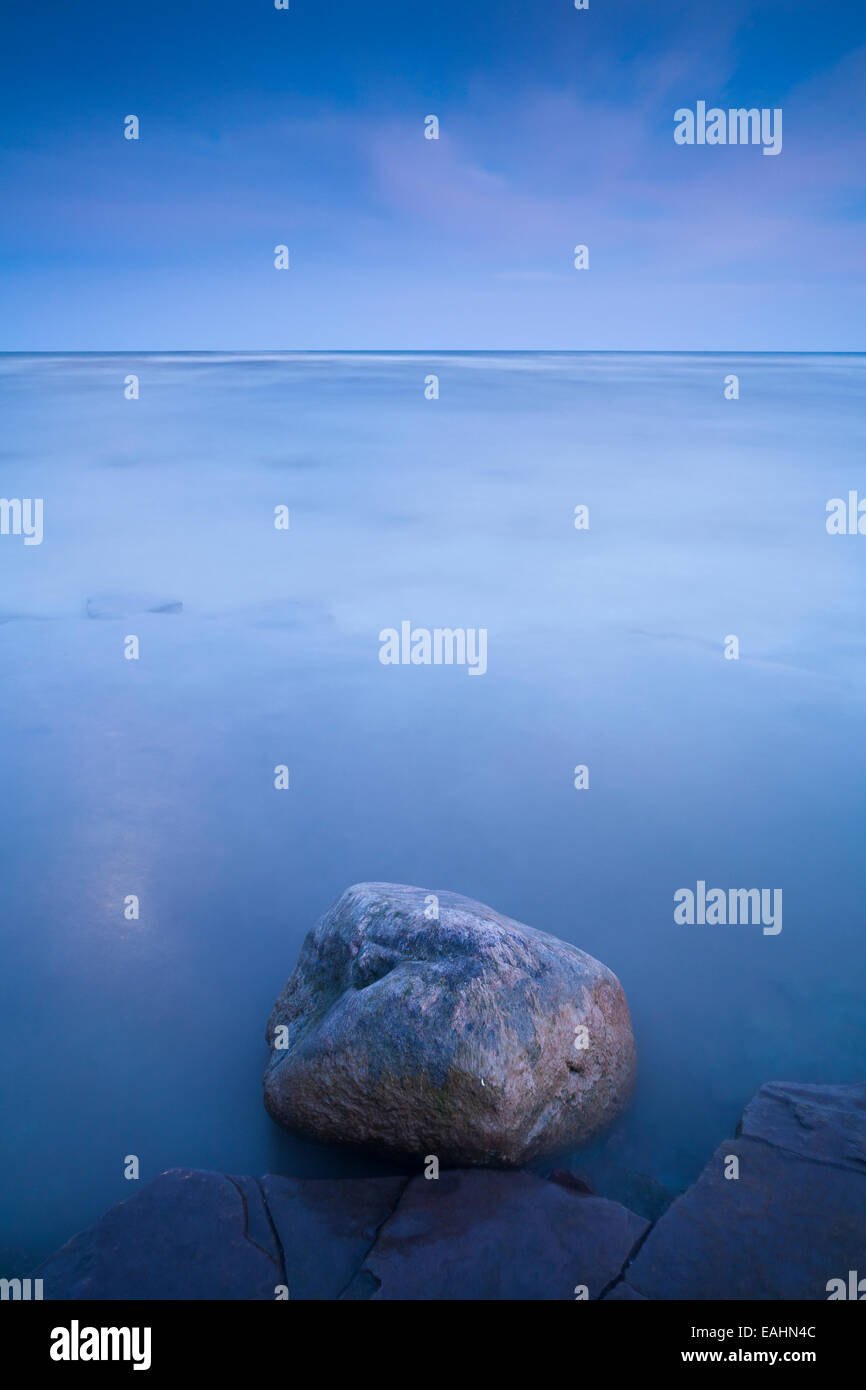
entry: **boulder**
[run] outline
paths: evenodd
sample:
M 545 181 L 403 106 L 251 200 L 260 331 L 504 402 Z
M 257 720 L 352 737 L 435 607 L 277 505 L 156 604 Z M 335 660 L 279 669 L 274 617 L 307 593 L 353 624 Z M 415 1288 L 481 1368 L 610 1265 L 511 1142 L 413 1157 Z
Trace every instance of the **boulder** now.
M 306 937 L 296 967 L 276 1003 L 267 1027 L 270 1056 L 264 1079 L 264 1101 L 271 1116 L 286 1128 L 321 1141 L 343 1143 L 396 1155 L 435 1156 L 441 1164 L 517 1166 L 539 1154 L 573 1146 L 606 1127 L 624 1107 L 633 1086 L 636 1058 L 628 1006 L 619 980 L 608 968 L 572 945 L 503 916 L 491 908 L 455 894 L 384 883 L 364 883 L 347 890 Z

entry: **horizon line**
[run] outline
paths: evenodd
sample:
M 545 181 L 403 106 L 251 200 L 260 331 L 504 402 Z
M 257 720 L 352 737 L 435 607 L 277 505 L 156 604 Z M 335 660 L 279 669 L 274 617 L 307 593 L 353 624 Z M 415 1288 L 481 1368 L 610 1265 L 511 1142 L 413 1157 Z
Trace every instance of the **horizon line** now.
M 866 349 L 781 349 L 705 348 L 701 349 L 569 348 L 401 348 L 345 348 L 186 348 L 0 349 L 0 357 L 57 356 L 233 355 L 239 356 L 326 355 L 446 355 L 461 356 L 477 354 L 496 355 L 555 355 L 720 356 L 725 355 L 750 356 L 866 356 Z

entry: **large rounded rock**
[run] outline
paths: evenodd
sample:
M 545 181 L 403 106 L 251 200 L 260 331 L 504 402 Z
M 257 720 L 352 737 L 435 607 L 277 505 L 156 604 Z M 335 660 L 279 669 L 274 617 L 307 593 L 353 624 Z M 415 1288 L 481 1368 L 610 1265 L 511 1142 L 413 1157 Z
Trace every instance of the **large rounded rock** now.
M 579 949 L 456 894 L 384 883 L 365 883 L 348 889 L 306 937 L 297 965 L 272 1011 L 266 1036 L 272 1051 L 264 1079 L 265 1104 L 271 1116 L 285 1127 L 320 1140 L 347 1143 L 398 1155 L 435 1155 L 444 1163 L 517 1165 L 542 1152 L 573 1145 L 608 1125 L 628 1099 L 635 1073 L 635 1050 L 628 1008 L 621 984 L 609 969 Z

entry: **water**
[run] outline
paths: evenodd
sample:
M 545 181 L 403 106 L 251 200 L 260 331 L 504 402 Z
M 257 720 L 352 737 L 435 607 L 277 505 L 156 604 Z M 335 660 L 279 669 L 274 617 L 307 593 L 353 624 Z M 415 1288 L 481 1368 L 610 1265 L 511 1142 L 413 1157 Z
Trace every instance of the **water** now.
M 863 1078 L 864 538 L 826 535 L 825 502 L 865 483 L 864 356 L 288 355 L 0 357 L 0 489 L 5 497 L 44 497 L 44 543 L 0 536 L 0 771 L 3 793 L 3 910 L 0 1003 L 2 1273 L 17 1274 L 134 1189 L 122 1176 L 125 1155 L 139 1155 L 142 1179 L 180 1164 L 247 1173 L 388 1171 L 387 1165 L 307 1144 L 276 1131 L 260 1104 L 265 1020 L 310 925 L 349 883 L 370 878 L 453 889 L 586 948 L 618 972 L 630 1001 L 642 1070 L 633 1106 L 600 1147 L 609 1159 L 678 1189 L 693 1177 L 764 1079 L 849 1082 Z M 783 888 L 783 932 L 674 925 L 673 892 L 702 878 L 714 886 Z M 405 619 L 418 626 L 487 627 L 489 671 L 381 666 L 378 632 Z M 91 620 L 86 598 L 124 593 L 183 603 L 183 614 L 140 612 Z M 126 374 L 141 376 L 141 400 L 124 400 Z M 575 764 L 590 766 L 590 790 L 573 790 Z M 291 790 L 274 791 L 273 768 L 289 765 Z M 574 531 L 576 504 L 590 505 L 590 531 Z M 727 373 L 740 374 L 741 399 L 723 399 Z M 276 505 L 291 508 L 290 531 L 273 529 Z M 124 920 L 125 895 L 140 896 L 140 920 Z M 740 637 L 741 660 L 723 659 L 727 634 Z M 140 661 L 123 659 L 126 635 L 139 636 Z M 424 399 L 427 374 L 440 375 L 440 400 Z

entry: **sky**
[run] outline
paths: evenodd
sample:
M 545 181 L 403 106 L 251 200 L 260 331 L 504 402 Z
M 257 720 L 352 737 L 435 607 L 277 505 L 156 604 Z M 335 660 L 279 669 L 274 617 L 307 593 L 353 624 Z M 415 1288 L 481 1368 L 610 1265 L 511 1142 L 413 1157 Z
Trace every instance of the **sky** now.
M 0 25 L 0 351 L 486 349 L 860 351 L 866 344 L 866 8 L 862 0 L 594 0 L 581 12 L 568 0 L 292 0 L 286 12 L 267 0 L 93 0 L 85 6 L 50 2 L 6 7 Z M 783 148 L 774 158 L 754 146 L 676 145 L 674 112 L 703 100 L 710 106 L 782 108 Z M 124 139 L 124 118 L 133 113 L 141 121 L 138 141 Z M 290 269 L 274 269 L 277 245 L 289 246 Z M 589 247 L 589 268 L 573 267 L 577 244 Z M 439 140 L 424 139 L 428 115 L 439 117 Z

